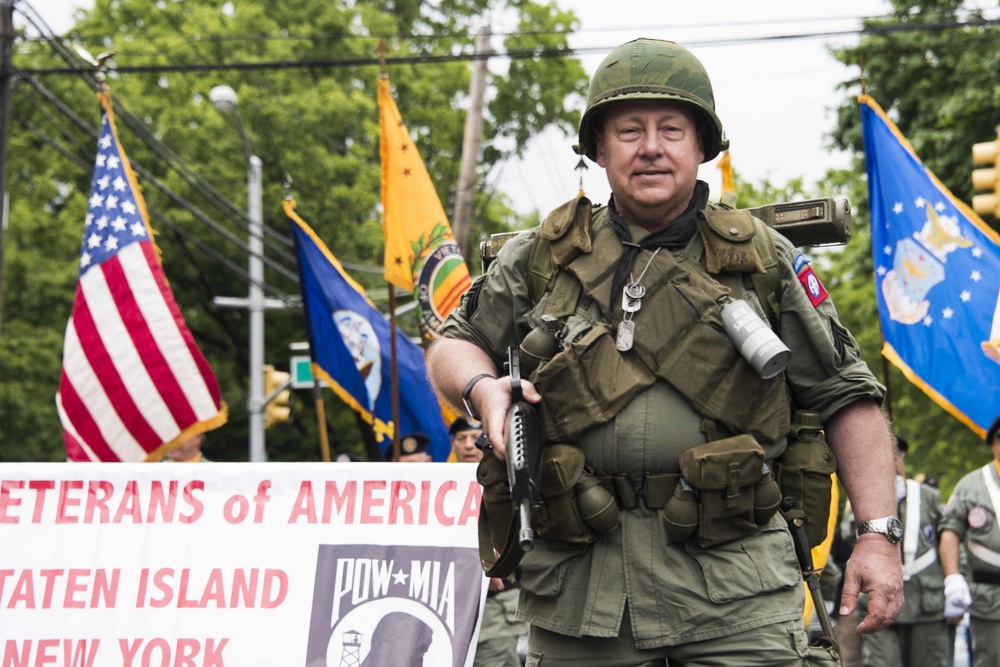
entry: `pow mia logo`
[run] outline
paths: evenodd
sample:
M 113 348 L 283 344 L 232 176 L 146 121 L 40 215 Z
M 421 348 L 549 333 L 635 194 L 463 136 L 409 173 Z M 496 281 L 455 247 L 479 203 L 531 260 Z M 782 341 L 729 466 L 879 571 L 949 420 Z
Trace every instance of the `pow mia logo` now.
M 968 525 L 975 530 L 979 530 L 985 527 L 989 522 L 989 515 L 986 509 L 980 506 L 975 506 L 969 510 L 967 517 Z

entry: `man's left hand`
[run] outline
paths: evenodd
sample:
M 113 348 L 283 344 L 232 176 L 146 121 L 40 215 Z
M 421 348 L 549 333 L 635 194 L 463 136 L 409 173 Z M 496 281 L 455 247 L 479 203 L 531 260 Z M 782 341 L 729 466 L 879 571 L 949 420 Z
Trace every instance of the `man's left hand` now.
M 879 534 L 868 534 L 860 536 L 846 567 L 840 615 L 848 615 L 855 610 L 859 593 L 863 592 L 868 595 L 868 614 L 858 626 L 857 634 L 871 634 L 884 629 L 894 621 L 902 608 L 904 602 L 902 572 L 898 547 Z

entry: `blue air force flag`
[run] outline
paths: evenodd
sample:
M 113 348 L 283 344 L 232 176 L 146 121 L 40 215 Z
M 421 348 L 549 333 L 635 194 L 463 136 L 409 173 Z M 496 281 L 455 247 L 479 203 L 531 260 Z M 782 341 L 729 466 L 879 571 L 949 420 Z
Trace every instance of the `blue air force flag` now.
M 391 383 L 391 350 L 390 325 L 367 297 L 362 287 L 348 276 L 338 261 L 310 227 L 296 214 L 294 200 L 286 200 L 284 206 L 295 240 L 304 310 L 307 322 L 314 374 L 327 382 L 337 395 L 372 425 L 378 445 L 384 451 L 391 445 L 393 434 Z M 450 453 L 450 441 L 438 402 L 429 380 L 424 357 L 420 348 L 397 329 L 396 337 L 401 436 L 418 431 L 430 437 L 428 451 L 435 462 L 446 462 Z
M 993 389 L 1000 385 L 1000 236 L 948 190 L 921 162 L 908 142 L 872 98 L 860 96 L 871 217 L 872 249 L 878 307 L 884 342 L 883 355 L 935 401 L 981 436 L 1000 411 L 1000 394 Z

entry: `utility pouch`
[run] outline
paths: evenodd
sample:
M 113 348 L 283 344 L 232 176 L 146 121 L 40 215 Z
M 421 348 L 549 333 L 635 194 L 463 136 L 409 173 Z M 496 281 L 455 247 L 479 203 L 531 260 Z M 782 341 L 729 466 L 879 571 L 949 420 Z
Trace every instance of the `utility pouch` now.
M 833 478 L 837 465 L 834 454 L 826 442 L 819 415 L 814 412 L 799 410 L 793 416 L 793 422 L 785 451 L 775 459 L 775 469 L 782 496 L 791 498 L 795 504 L 793 511 L 802 518 L 809 546 L 814 547 L 823 542 L 827 535 L 830 516 Z
M 478 522 L 480 555 L 483 568 L 488 573 L 494 570 L 498 560 L 497 553 L 503 561 L 504 552 L 519 553 L 514 541 L 517 523 L 509 485 L 506 464 L 495 457 L 492 448 L 484 448 L 483 456 L 477 468 L 477 479 L 483 490 Z M 491 574 L 491 576 L 507 576 L 510 572 L 503 574 Z
M 744 434 L 707 443 L 684 452 L 679 460 L 682 476 L 693 489 L 698 501 L 698 525 L 693 536 L 700 547 L 706 548 L 753 534 L 775 514 L 780 500 L 780 492 L 766 463 L 764 450 L 751 435 Z
M 602 533 L 616 528 L 618 524 L 617 508 L 613 498 L 586 469 L 584 453 L 579 447 L 566 444 L 554 444 L 543 447 L 541 469 L 541 492 L 544 503 L 537 513 L 537 534 L 544 539 L 572 544 L 584 544 L 594 541 Z

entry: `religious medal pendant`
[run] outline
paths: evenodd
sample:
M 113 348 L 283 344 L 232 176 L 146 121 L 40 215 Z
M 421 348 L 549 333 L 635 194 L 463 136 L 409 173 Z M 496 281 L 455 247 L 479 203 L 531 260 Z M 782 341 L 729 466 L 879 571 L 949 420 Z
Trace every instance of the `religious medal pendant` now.
M 635 324 L 632 319 L 623 319 L 619 324 L 617 330 L 616 345 L 616 349 L 621 352 L 628 351 L 633 348 Z
M 633 282 L 625 286 L 623 290 L 622 303 L 622 311 L 628 313 L 636 313 L 641 307 L 641 301 L 644 296 L 646 291 L 645 287 L 637 282 Z

